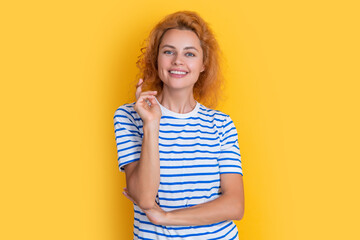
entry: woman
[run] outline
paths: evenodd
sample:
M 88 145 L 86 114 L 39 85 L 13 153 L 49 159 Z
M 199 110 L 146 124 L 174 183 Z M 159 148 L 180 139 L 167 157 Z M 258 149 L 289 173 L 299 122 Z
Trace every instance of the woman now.
M 156 26 L 151 33 L 146 47 L 138 62 L 144 80 L 139 80 L 136 92 L 136 102 L 122 105 L 116 110 L 114 119 L 120 171 L 125 171 L 127 186 L 123 194 L 134 203 L 134 239 L 238 239 L 238 231 L 232 220 L 240 220 L 244 212 L 244 198 L 241 161 L 237 132 L 234 124 L 229 115 L 209 108 L 199 102 L 215 102 L 220 83 L 221 77 L 218 61 L 218 45 L 208 25 L 195 12 L 183 11 L 169 15 Z

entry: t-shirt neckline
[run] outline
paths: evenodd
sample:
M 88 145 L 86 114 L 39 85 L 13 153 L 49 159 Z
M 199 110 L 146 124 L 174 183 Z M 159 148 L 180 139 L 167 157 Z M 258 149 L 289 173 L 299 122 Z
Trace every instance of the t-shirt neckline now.
M 159 105 L 161 109 L 163 117 L 164 116 L 172 116 L 178 118 L 188 118 L 194 116 L 198 111 L 200 107 L 200 103 L 195 100 L 196 104 L 196 105 L 193 110 L 187 113 L 177 113 L 170 110 L 165 107 L 161 104 L 159 102 L 155 96 L 155 99 Z

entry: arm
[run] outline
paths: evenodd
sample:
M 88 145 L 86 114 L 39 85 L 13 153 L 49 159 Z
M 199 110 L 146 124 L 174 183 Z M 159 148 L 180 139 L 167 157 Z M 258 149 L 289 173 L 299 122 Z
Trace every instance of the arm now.
M 221 185 L 222 195 L 216 199 L 205 203 L 190 207 L 167 212 L 163 211 L 160 207 L 156 205 L 151 209 L 145 211 L 150 221 L 155 224 L 164 225 L 181 225 L 186 226 L 211 224 L 227 220 L 241 220 L 244 213 L 244 198 L 243 179 L 241 174 L 221 174 Z
M 141 92 L 143 80 L 141 78 L 137 86 L 136 95 L 137 101 L 135 104 L 134 108 L 141 118 L 143 122 L 143 135 L 140 158 L 138 161 L 127 164 L 124 168 L 126 176 L 127 190 L 140 208 L 144 209 L 151 209 L 154 205 L 160 182 L 160 170 L 159 147 L 159 131 L 161 115 L 161 111 L 160 107 L 155 99 L 156 91 Z M 150 106 L 147 101 L 151 102 Z
M 151 209 L 155 202 L 155 198 L 159 187 L 160 177 L 159 145 L 158 141 L 159 133 L 159 124 L 155 122 L 151 124 L 143 124 L 143 132 L 144 132 L 142 145 L 141 150 L 140 160 L 129 164 L 125 166 L 127 189 L 129 193 L 140 208 L 144 209 Z
M 201 204 L 187 208 L 171 211 L 166 213 L 167 217 L 166 220 L 169 220 L 163 225 L 202 225 L 216 223 L 221 221 L 230 220 L 241 220 L 243 216 L 244 212 L 244 201 L 243 180 L 242 175 L 238 174 L 221 174 L 221 183 L 222 195 L 218 198 L 212 201 Z
M 164 212 L 159 206 L 155 205 L 153 209 L 145 212 L 150 220 L 154 223 L 165 225 L 199 225 L 210 224 L 226 220 L 238 220 L 242 219 L 244 212 L 244 197 L 243 182 L 240 151 L 238 143 L 238 137 L 236 128 L 229 115 L 224 122 L 220 141 L 221 143 L 221 153 L 218 159 L 220 170 L 220 179 L 222 195 L 221 195 L 215 200 L 187 208 L 172 211 L 168 212 Z

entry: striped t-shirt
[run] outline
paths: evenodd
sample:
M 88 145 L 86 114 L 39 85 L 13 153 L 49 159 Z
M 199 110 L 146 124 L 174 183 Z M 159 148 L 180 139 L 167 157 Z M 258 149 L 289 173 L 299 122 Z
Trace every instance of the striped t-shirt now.
M 221 195 L 220 184 L 220 174 L 234 173 L 242 175 L 241 157 L 239 148 L 237 131 L 233 122 L 229 116 L 217 110 L 212 110 L 197 102 L 196 107 L 190 112 L 181 114 L 171 111 L 160 104 L 162 115 L 160 122 L 159 137 L 160 171 L 160 183 L 156 200 L 163 210 L 168 211 L 192 206 L 216 199 Z M 172 239 L 176 240 L 183 239 L 238 239 L 238 231 L 233 221 L 223 221 L 215 224 L 194 226 L 166 226 L 156 225 L 150 222 L 143 211 L 134 203 L 134 239 Z M 140 117 L 134 109 L 134 102 L 119 107 L 115 112 L 114 121 L 119 168 L 123 173 L 125 164 L 140 160 L 143 131 L 143 123 Z

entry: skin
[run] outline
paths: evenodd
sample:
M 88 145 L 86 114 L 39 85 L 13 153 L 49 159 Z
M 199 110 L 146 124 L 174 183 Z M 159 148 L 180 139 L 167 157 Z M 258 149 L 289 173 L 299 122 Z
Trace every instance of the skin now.
M 155 198 L 159 187 L 160 177 L 159 143 L 159 130 L 161 114 L 161 110 L 160 107 L 154 98 L 156 92 L 154 91 L 141 92 L 141 84 L 136 92 L 137 101 L 134 106 L 135 110 L 139 115 L 143 121 L 143 136 L 140 160 L 126 165 L 125 168 L 126 179 L 128 192 L 140 208 L 145 209 L 150 209 L 153 207 Z M 151 106 L 146 102 L 147 101 L 151 102 Z
M 129 164 L 125 166 L 127 186 L 124 190 L 123 194 L 130 200 L 141 208 L 146 214 L 148 218 L 152 223 L 162 225 L 178 225 L 189 226 L 209 224 L 215 223 L 226 220 L 238 220 L 242 219 L 244 212 L 244 198 L 243 179 L 241 174 L 221 174 L 220 179 L 222 195 L 216 199 L 205 203 L 190 207 L 167 212 L 163 210 L 156 204 L 155 199 L 158 190 L 160 179 L 160 166 L 158 142 L 161 110 L 155 99 L 157 92 L 153 91 L 142 92 L 142 85 L 143 81 L 141 78 L 137 86 L 136 95 L 137 101 L 135 105 L 135 109 L 143 120 L 143 124 L 144 134 L 140 160 Z M 193 94 L 193 87 L 202 71 L 206 70 L 203 64 L 203 53 L 201 48 L 200 41 L 194 32 L 187 30 L 170 29 L 165 33 L 159 47 L 158 64 L 158 72 L 160 79 L 164 82 L 164 87 L 161 95 L 157 96 L 158 101 L 165 107 L 172 111 L 179 113 L 186 113 L 192 111 L 196 104 Z M 173 77 L 169 72 L 170 69 L 180 69 L 189 73 L 186 76 L 181 78 Z M 150 101 L 151 107 L 146 101 Z
M 157 97 L 157 98 L 162 105 L 170 110 L 179 113 L 183 113 L 190 112 L 195 107 L 196 103 L 193 94 L 193 88 L 200 75 L 205 69 L 203 62 L 203 51 L 200 44 L 200 41 L 194 32 L 187 30 L 170 29 L 164 35 L 162 41 L 159 46 L 158 60 L 158 74 L 163 83 L 163 90 L 161 95 Z M 168 70 L 179 69 L 188 72 L 186 76 L 182 78 L 178 78 L 172 77 Z

